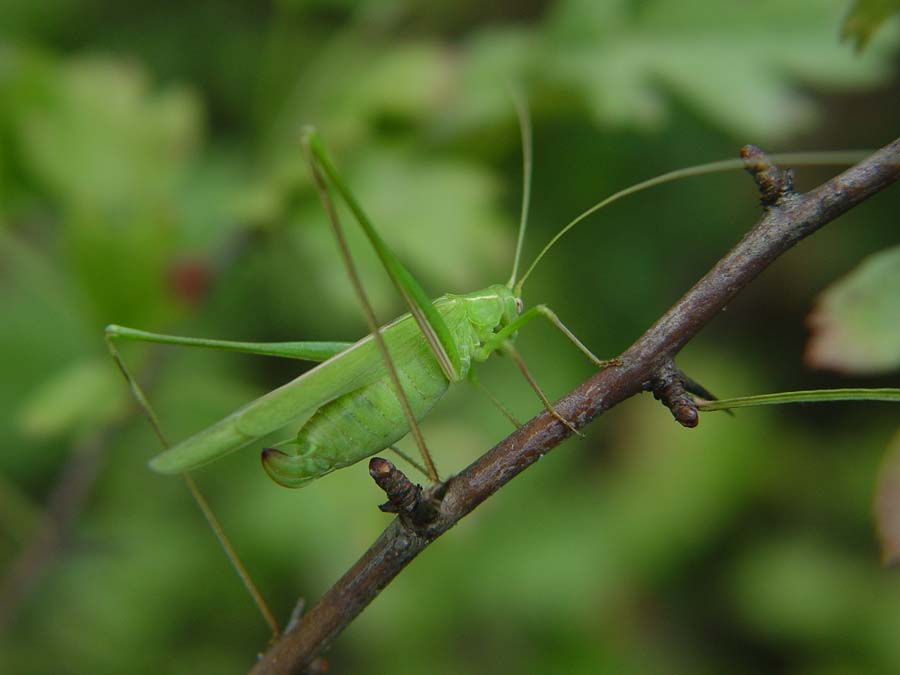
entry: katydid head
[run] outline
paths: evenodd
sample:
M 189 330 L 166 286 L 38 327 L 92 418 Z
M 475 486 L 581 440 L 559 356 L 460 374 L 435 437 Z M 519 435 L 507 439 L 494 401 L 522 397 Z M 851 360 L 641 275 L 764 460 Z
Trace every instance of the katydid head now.
M 517 320 L 523 307 L 522 301 L 516 297 L 511 289 L 501 284 L 494 284 L 485 289 L 453 297 L 461 299 L 466 302 L 468 320 L 483 340 L 489 339 L 495 332 L 504 328 Z
M 489 288 L 496 293 L 502 308 L 502 313 L 500 321 L 500 327 L 506 326 L 516 320 L 524 308 L 524 304 L 521 298 L 515 295 L 511 289 L 504 285 L 497 284 Z
M 494 284 L 483 290 L 454 297 L 464 298 L 469 301 L 468 308 L 469 319 L 474 325 L 486 327 L 492 331 L 497 328 L 502 328 L 516 320 L 522 311 L 523 304 L 520 298 L 516 297 L 511 289 L 501 284 Z

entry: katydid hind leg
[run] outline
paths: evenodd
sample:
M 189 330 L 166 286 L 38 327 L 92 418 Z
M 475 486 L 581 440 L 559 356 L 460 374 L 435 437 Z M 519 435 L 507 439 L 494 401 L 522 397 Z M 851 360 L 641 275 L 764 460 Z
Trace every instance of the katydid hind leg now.
M 403 265 L 381 238 L 371 221 L 337 170 L 327 153 L 317 133 L 311 129 L 307 129 L 304 139 L 304 146 L 309 164 L 314 176 L 317 189 L 331 221 L 338 222 L 325 181 L 325 175 L 330 180 L 362 229 L 382 263 L 395 288 L 401 296 L 424 336 L 448 381 L 455 382 L 461 381 L 461 364 L 459 351 L 452 333 L 416 279 Z
M 304 146 L 316 188 L 338 245 L 339 251 L 349 278 L 367 321 L 370 332 L 381 354 L 398 400 L 424 462 L 430 481 L 437 483 L 440 478 L 410 404 L 408 396 L 401 383 L 394 363 L 380 330 L 380 325 L 376 318 L 347 245 L 339 219 L 322 172 L 323 169 L 336 184 L 359 222 L 367 233 L 374 230 L 341 180 L 315 137 L 307 137 Z M 370 236 L 370 240 L 390 273 L 392 268 L 385 259 L 381 249 L 388 250 L 383 245 L 379 248 L 380 239 L 374 239 Z M 415 316 L 415 304 L 408 300 L 402 283 L 395 281 L 405 298 Z M 417 322 L 428 340 L 429 334 L 417 317 Z M 429 302 L 430 311 L 437 313 Z M 429 339 L 433 354 L 435 348 Z M 440 324 L 446 329 L 442 319 Z
M 278 623 L 259 590 L 237 553 L 198 485 L 189 473 L 185 472 L 181 474 L 188 489 L 233 568 L 275 637 L 281 633 Z M 106 342 L 111 356 L 125 379 L 140 410 L 150 424 L 161 445 L 167 449 L 170 444 L 162 429 L 156 414 L 137 378 L 132 374 L 114 343 L 114 337 L 107 333 Z

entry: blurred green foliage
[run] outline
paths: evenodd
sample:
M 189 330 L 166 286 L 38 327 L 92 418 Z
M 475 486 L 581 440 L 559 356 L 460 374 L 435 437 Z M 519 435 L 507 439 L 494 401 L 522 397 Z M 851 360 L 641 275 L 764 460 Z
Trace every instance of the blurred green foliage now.
M 886 22 L 860 56 L 838 39 L 845 1 L 724 3 L 629 0 L 512 3 L 292 0 L 270 3 L 5 2 L 0 6 L 0 408 L 0 556 L 7 581 L 73 452 L 101 434 L 103 469 L 64 546 L 47 559 L 0 636 L 0 671 L 12 673 L 220 673 L 246 670 L 268 635 L 179 480 L 151 474 L 144 463 L 159 448 L 105 354 L 101 328 L 111 322 L 166 332 L 246 340 L 354 339 L 365 331 L 298 150 L 301 125 L 314 122 L 386 239 L 431 293 L 464 292 L 506 279 L 511 261 L 520 188 L 519 136 L 506 84 L 518 81 L 529 96 L 535 120 L 535 189 L 526 260 L 568 219 L 613 190 L 672 168 L 735 155 L 740 145 L 755 141 L 769 150 L 874 147 L 889 141 L 897 129 L 897 24 Z M 416 561 L 338 641 L 329 656 L 333 672 L 374 673 L 896 673 L 900 668 L 897 578 L 879 568 L 869 508 L 879 455 L 896 424 L 896 410 L 871 404 L 706 415 L 697 430 L 681 430 L 655 403 L 636 399 L 596 422 L 587 441 L 570 441 L 514 482 Z M 757 196 L 747 177 L 731 173 L 660 188 L 617 205 L 567 236 L 528 283 L 526 302 L 547 302 L 599 355 L 614 354 L 632 341 L 756 220 Z M 896 384 L 896 377 L 846 378 L 803 369 L 804 317 L 817 293 L 868 255 L 895 243 L 899 195 L 893 189 L 860 207 L 779 261 L 682 354 L 680 365 L 720 396 L 817 387 Z M 196 474 L 277 615 L 286 617 L 299 594 L 314 600 L 344 571 L 387 522 L 363 464 L 338 472 L 297 493 L 269 483 L 250 448 Z M 174 439 L 183 437 L 299 372 L 297 364 L 235 355 L 126 345 L 125 358 L 146 378 L 163 426 Z M 424 427 L 443 474 L 457 470 L 508 432 L 507 423 L 480 394 L 464 387 L 451 393 Z M 580 355 L 545 326 L 521 334 L 521 351 L 549 393 L 558 396 L 591 373 Z M 485 367 L 482 380 L 523 418 L 540 408 L 509 362 Z M 403 311 L 371 254 L 352 230 L 352 244 L 381 318 Z M 832 170 L 801 170 L 800 188 L 826 179 Z
M 888 18 L 900 11 L 900 0 L 854 0 L 850 10 L 844 21 L 842 29 L 842 36 L 854 42 L 858 50 L 862 50 L 868 43 L 876 32 Z

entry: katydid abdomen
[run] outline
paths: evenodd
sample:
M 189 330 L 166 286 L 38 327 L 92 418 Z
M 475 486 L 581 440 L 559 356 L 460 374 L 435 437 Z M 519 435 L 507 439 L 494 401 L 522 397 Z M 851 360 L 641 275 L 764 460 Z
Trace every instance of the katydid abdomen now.
M 409 424 L 371 336 L 367 337 L 290 382 L 239 409 L 226 418 L 165 451 L 152 460 L 151 467 L 166 474 L 187 471 L 257 440 L 291 423 L 298 424 L 297 438 L 278 450 L 267 450 L 263 456 L 263 464 L 273 480 L 287 487 L 301 487 L 312 480 L 383 450 L 410 432 Z M 508 287 L 497 285 L 476 293 L 443 296 L 433 303 L 452 334 L 460 357 L 459 381 L 467 376 L 472 360 L 488 356 L 478 352 L 483 343 L 518 316 L 517 302 Z M 412 316 L 404 315 L 381 330 L 416 420 L 424 418 L 445 393 L 451 383 L 439 365 Z
M 269 476 L 276 482 L 286 487 L 298 488 L 321 476 L 359 461 L 397 442 L 409 432 L 409 426 L 403 408 L 389 378 L 386 376 L 373 383 L 359 388 L 321 407 L 300 429 L 295 440 L 282 449 L 264 449 L 261 462 Z M 395 364 L 401 385 L 406 393 L 415 419 L 420 422 L 448 390 L 450 383 L 422 340 L 423 352 Z
M 334 470 L 347 466 L 379 452 L 403 438 L 410 430 L 406 415 L 389 378 L 385 376 L 342 396 L 318 409 L 300 429 L 293 444 L 296 454 L 289 454 L 277 449 L 263 450 L 262 463 L 269 476 L 276 482 L 286 487 L 298 488 Z M 418 328 L 409 314 L 383 330 L 383 335 L 396 367 L 397 374 L 417 423 L 427 415 L 448 390 L 450 383 L 423 338 L 411 346 L 398 350 L 398 337 Z M 444 296 L 433 303 L 454 335 L 461 362 L 460 380 L 467 375 L 477 348 L 504 323 L 504 299 L 509 293 L 505 286 L 465 296 Z

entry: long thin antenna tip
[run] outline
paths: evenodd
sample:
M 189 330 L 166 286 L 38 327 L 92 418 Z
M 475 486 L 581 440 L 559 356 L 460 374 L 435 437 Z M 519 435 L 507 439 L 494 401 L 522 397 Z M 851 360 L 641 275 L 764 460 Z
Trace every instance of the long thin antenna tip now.
M 318 146 L 320 143 L 319 135 L 316 127 L 309 124 L 302 125 L 300 132 L 300 141 L 303 148 L 309 151 Z
M 567 233 L 576 225 L 592 214 L 623 198 L 649 188 L 682 179 L 728 170 L 737 170 L 745 168 L 745 158 L 715 161 L 674 170 L 640 182 L 613 193 L 579 214 L 554 235 L 533 260 L 516 285 L 518 296 L 525 281 L 550 249 Z M 772 154 L 767 157 L 771 162 L 796 165 L 813 165 L 834 164 L 839 165 L 852 164 L 861 160 L 873 151 L 827 151 L 823 152 L 805 152 Z
M 530 199 L 533 158 L 532 135 L 532 126 L 527 101 L 520 88 L 511 85 L 508 88 L 515 107 L 520 130 L 522 149 L 523 183 L 520 222 L 513 267 L 510 278 L 506 285 L 509 289 L 513 289 L 516 282 L 524 242 Z

